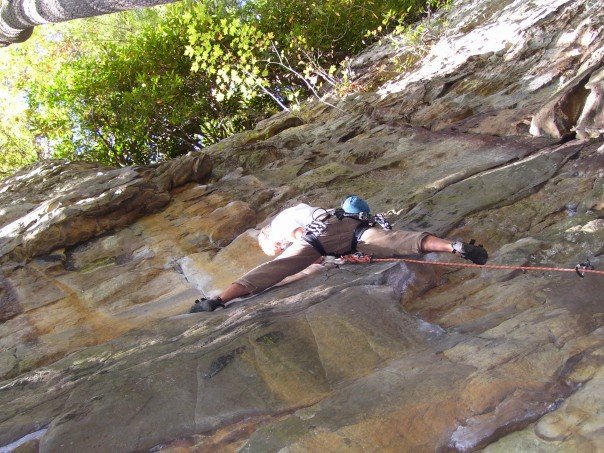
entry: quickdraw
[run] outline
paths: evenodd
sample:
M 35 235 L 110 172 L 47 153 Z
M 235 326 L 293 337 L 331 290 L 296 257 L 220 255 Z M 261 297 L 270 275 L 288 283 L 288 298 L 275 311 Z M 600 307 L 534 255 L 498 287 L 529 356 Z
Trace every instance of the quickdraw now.
M 598 275 L 604 275 L 604 271 L 596 270 L 589 260 L 585 262 L 577 264 L 574 268 L 558 268 L 550 267 L 528 266 L 494 265 L 485 264 L 483 265 L 464 263 L 433 261 L 424 261 L 415 259 L 403 258 L 376 258 L 358 253 L 345 255 L 335 260 L 335 264 L 364 264 L 384 262 L 404 262 L 420 264 L 466 268 L 495 269 L 533 271 L 576 272 L 583 279 L 586 273 Z
M 587 262 L 577 264 L 575 267 L 575 270 L 579 277 L 584 278 L 585 274 L 585 272 L 595 271 L 595 267 L 591 264 L 589 260 L 585 261 Z

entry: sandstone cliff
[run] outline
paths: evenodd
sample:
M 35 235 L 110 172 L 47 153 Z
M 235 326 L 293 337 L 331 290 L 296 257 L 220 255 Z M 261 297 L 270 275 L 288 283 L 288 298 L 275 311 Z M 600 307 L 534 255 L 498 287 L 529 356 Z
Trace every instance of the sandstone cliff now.
M 419 56 L 417 44 L 394 41 L 375 46 L 352 62 L 356 77 L 346 98 L 313 103 L 298 113 L 282 113 L 260 124 L 255 130 L 229 138 L 203 153 L 148 167 L 113 169 L 92 164 L 56 162 L 35 165 L 0 183 L 0 406 L 0 443 L 6 451 L 306 451 L 595 451 L 604 447 L 603 277 L 563 273 L 465 269 L 401 263 L 335 267 L 315 265 L 304 278 L 209 314 L 185 314 L 194 298 L 215 292 L 265 258 L 255 243 L 256 229 L 282 208 L 301 201 L 330 207 L 351 191 L 365 196 L 376 211 L 398 210 L 394 227 L 427 230 L 443 236 L 481 239 L 495 263 L 568 268 L 587 258 L 601 270 L 604 240 L 604 151 L 602 105 L 604 49 L 604 2 L 591 0 L 463 0 L 432 24 L 427 54 Z M 443 258 L 427 254 L 427 262 Z

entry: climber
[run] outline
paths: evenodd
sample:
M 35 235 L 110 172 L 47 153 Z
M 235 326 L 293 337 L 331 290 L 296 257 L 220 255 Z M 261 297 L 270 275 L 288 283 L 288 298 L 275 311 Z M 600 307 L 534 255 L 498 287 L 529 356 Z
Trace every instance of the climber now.
M 228 286 L 218 297 L 197 300 L 189 312 L 212 311 L 234 298 L 261 292 L 286 278 L 303 270 L 326 255 L 341 256 L 356 252 L 377 257 L 388 257 L 433 252 L 445 252 L 458 254 L 463 258 L 481 265 L 486 263 L 488 255 L 484 247 L 474 245 L 473 240 L 469 243 L 442 239 L 426 232 L 394 231 L 382 215 L 371 216 L 368 204 L 361 198 L 351 195 L 344 200 L 341 209 L 327 211 L 321 208 L 312 207 L 303 203 L 284 210 L 274 218 L 272 222 L 261 230 L 258 237 L 259 245 L 266 254 L 276 258 L 253 269 Z

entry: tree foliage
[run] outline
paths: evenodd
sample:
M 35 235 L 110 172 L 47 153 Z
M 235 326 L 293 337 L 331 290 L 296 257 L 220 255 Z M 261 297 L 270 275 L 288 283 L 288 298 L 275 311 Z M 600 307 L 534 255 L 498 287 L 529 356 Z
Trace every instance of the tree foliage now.
M 0 115 L 0 178 L 10 175 L 16 169 L 24 166 L 35 161 L 37 157 L 35 145 L 32 141 L 29 132 L 23 129 L 22 124 L 13 118 L 8 118 L 4 115 Z
M 190 62 L 183 56 L 178 55 L 186 42 L 184 32 L 166 22 L 165 11 L 160 9 L 132 15 L 122 15 L 122 23 L 112 25 L 118 32 L 110 39 L 104 39 L 94 45 L 79 45 L 48 83 L 40 83 L 28 88 L 32 117 L 32 124 L 36 131 L 49 139 L 57 155 L 63 157 L 78 156 L 119 165 L 159 161 L 196 149 L 195 136 L 199 131 L 199 113 L 205 106 L 205 79 L 190 77 Z M 72 42 L 77 40 L 71 35 Z
M 29 60 L 28 55 L 32 53 L 30 48 L 25 45 L 14 50 L 11 54 L 7 52 L 0 53 L 0 178 L 7 176 L 17 169 L 34 161 L 38 158 L 36 137 L 31 132 L 25 119 L 27 103 L 24 94 L 20 89 L 20 81 L 28 77 Z M 13 64 L 16 58 L 22 59 L 23 63 L 18 65 Z
M 27 97 L 29 108 L 19 129 L 28 133 L 32 147 L 47 147 L 54 156 L 94 160 L 116 165 L 144 164 L 163 160 L 205 147 L 233 133 L 252 126 L 257 120 L 281 109 L 293 108 L 310 94 L 320 92 L 324 83 L 333 83 L 340 62 L 361 49 L 390 27 L 415 18 L 428 7 L 435 7 L 437 0 L 329 0 L 310 2 L 299 0 L 190 0 L 166 6 L 71 23 L 48 29 L 42 39 L 33 39 L 29 45 L 36 47 L 35 57 L 28 56 L 30 67 L 18 87 Z

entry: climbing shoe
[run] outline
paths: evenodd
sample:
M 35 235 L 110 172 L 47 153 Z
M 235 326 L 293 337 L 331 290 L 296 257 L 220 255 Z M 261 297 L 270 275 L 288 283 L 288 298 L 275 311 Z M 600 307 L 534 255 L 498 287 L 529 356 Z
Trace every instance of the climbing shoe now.
M 482 244 L 478 245 L 475 245 L 475 240 L 473 239 L 468 243 L 463 242 L 459 241 L 456 241 L 451 244 L 453 248 L 453 253 L 459 254 L 463 258 L 471 261 L 476 264 L 481 265 L 487 264 L 488 257 L 488 253 L 484 248 Z
M 196 300 L 194 304 L 189 311 L 189 313 L 206 312 L 210 312 L 214 310 L 219 307 L 226 308 L 222 301 L 220 297 L 209 299 L 203 298 Z

